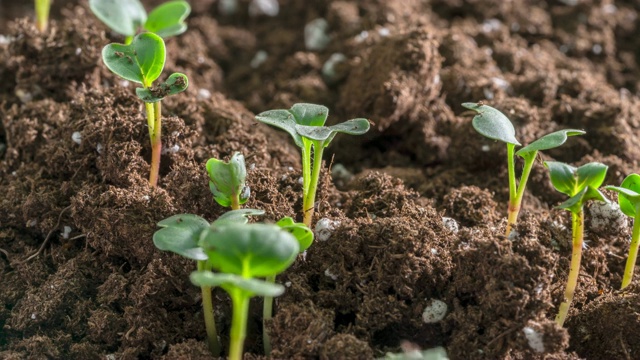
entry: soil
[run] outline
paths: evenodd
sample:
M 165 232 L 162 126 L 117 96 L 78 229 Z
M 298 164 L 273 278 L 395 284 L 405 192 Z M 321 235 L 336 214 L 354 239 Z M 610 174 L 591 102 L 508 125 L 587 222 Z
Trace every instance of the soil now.
M 187 92 L 163 100 L 163 155 L 158 189 L 148 187 L 150 149 L 143 108 L 133 93 L 134 85 L 118 79 L 101 64 L 100 50 L 106 43 L 123 40 L 96 20 L 84 2 L 56 0 L 49 31 L 43 35 L 34 28 L 29 4 L 0 1 L 0 128 L 0 359 L 208 359 L 199 290 L 188 282 L 194 263 L 155 249 L 151 241 L 157 222 L 176 213 L 194 213 L 212 221 L 225 211 L 211 198 L 204 165 L 209 157 L 227 158 L 237 150 L 246 156 L 252 195 L 246 206 L 265 210 L 264 222 L 291 215 L 300 219 L 300 154 L 288 136 L 253 120 L 255 113 L 300 102 L 322 103 L 331 109 L 330 121 L 367 116 L 375 125 L 364 137 L 338 136 L 326 152 L 326 172 L 322 175 L 315 220 L 331 218 L 336 226 L 328 241 L 317 241 L 278 281 L 288 288 L 276 301 L 272 323 L 273 358 L 324 359 L 370 359 L 408 347 L 446 347 L 450 359 L 639 359 L 640 351 L 636 331 L 640 325 L 640 279 L 623 291 L 618 291 L 629 245 L 630 225 L 597 227 L 589 219 L 579 285 L 564 329 L 553 320 L 563 295 L 571 254 L 570 214 L 552 207 L 564 199 L 552 188 L 540 160 L 533 168 L 515 238 L 505 238 L 507 189 L 506 148 L 476 134 L 461 103 L 480 100 L 505 112 L 513 122 L 523 144 L 559 128 L 584 128 L 588 133 L 541 155 L 541 159 L 581 164 L 597 160 L 610 166 L 605 183 L 615 185 L 638 168 L 640 125 L 640 6 L 636 1 L 588 0 L 537 1 L 455 0 L 340 0 L 305 1 L 281 0 L 278 16 L 249 16 L 250 0 L 240 0 L 236 14 L 221 14 L 217 0 L 194 0 L 186 34 L 168 40 L 166 74 L 179 70 L 191 79 Z M 305 49 L 304 26 L 318 17 L 327 19 L 331 41 L 324 50 Z M 246 358 L 262 358 L 260 299 L 253 301 Z M 229 341 L 230 305 L 226 293 L 215 289 L 216 317 L 224 345 Z M 447 304 L 445 318 L 425 323 L 422 313 L 437 301 Z M 330 74 L 322 68 L 336 52 L 345 57 Z M 525 333 L 533 331 L 542 337 L 543 352 L 530 345 Z M 267 53 L 264 62 L 255 61 L 259 50 Z M 160 1 L 145 1 L 149 9 Z

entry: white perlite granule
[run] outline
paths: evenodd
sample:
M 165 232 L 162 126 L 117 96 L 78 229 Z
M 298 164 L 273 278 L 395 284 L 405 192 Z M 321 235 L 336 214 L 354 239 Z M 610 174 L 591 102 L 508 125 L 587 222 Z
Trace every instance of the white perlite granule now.
M 72 141 L 79 145 L 82 143 L 82 136 L 80 132 L 76 131 L 77 132 L 72 133 L 71 140 L 72 138 Z
M 431 301 L 430 305 L 425 308 L 422 315 L 422 319 L 424 323 L 436 323 L 442 320 L 445 316 L 447 312 L 448 308 L 447 304 L 440 300 L 435 299 Z
M 523 331 L 526 338 L 531 349 L 533 349 L 535 352 L 542 353 L 545 351 L 543 340 L 543 336 L 531 327 L 528 326 L 523 328 Z
M 327 241 L 331 236 L 336 227 L 340 225 L 340 221 L 336 221 L 326 218 L 321 218 L 317 223 L 315 229 L 315 233 L 317 241 Z
M 310 22 L 305 26 L 304 31 L 305 46 L 307 50 L 314 51 L 320 51 L 324 49 L 329 43 L 331 39 L 328 34 L 328 23 L 325 19 L 319 18 Z
M 459 230 L 459 226 L 456 220 L 452 218 L 446 217 L 442 217 L 442 221 L 445 227 L 447 228 L 454 233 L 457 233 Z
M 608 230 L 606 229 L 617 230 L 626 229 L 628 225 L 627 216 L 620 210 L 620 206 L 616 203 L 610 202 L 594 201 L 590 208 L 590 230 L 597 232 L 602 232 Z

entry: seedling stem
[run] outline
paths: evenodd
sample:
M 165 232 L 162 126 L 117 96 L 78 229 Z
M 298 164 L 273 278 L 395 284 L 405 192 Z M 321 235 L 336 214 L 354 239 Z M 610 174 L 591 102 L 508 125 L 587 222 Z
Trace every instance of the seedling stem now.
M 572 212 L 572 255 L 569 274 L 564 296 L 564 300 L 560 305 L 558 314 L 555 320 L 559 326 L 563 326 L 573 299 L 578 280 L 583 246 L 584 220 L 584 213 L 582 209 L 577 212 Z
M 47 30 L 48 25 L 48 21 L 50 9 L 50 0 L 35 0 L 36 20 L 36 24 L 39 31 L 44 32 Z
M 622 282 L 621 289 L 625 288 L 631 283 L 637 258 L 639 245 L 640 245 L 640 216 L 636 216 L 633 227 L 632 236 L 629 253 L 626 265 Z
M 303 206 L 304 213 L 303 222 L 307 227 L 311 227 L 311 223 L 314 215 L 314 206 L 315 200 L 319 179 L 320 172 L 322 167 L 322 158 L 324 146 L 321 142 L 314 141 L 313 146 L 314 150 L 312 175 L 306 193 L 304 193 Z
M 241 360 L 243 355 L 243 346 L 246 335 L 246 326 L 248 314 L 250 297 L 244 294 L 245 291 L 241 289 L 234 289 L 230 294 L 232 299 L 233 307 L 233 317 L 230 338 L 229 360 Z
M 145 104 L 149 129 L 150 141 L 152 150 L 151 167 L 149 181 L 151 187 L 156 187 L 158 182 L 160 162 L 162 146 L 161 137 L 161 102 L 149 103 L 145 102 Z
M 212 288 L 209 286 L 202 286 L 201 288 L 204 317 L 208 347 L 211 352 L 214 356 L 219 356 L 222 349 L 217 337 L 217 331 L 214 316 L 212 296 Z M 206 261 L 198 261 L 198 271 L 210 271 L 211 269 L 206 267 Z

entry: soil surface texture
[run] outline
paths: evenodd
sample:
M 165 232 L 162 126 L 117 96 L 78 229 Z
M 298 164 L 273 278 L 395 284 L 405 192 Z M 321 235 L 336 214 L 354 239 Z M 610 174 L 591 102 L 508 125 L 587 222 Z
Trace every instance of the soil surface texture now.
M 158 188 L 148 187 L 151 152 L 143 105 L 135 95 L 135 84 L 117 78 L 102 63 L 101 50 L 107 43 L 124 41 L 95 18 L 85 0 L 55 0 L 48 32 L 35 29 L 30 2 L 0 1 L 0 359 L 212 359 L 206 347 L 200 290 L 188 281 L 195 263 L 155 248 L 151 240 L 160 220 L 179 213 L 193 213 L 212 221 L 226 211 L 211 198 L 205 164 L 212 157 L 227 159 L 238 150 L 246 156 L 251 196 L 245 207 L 266 210 L 260 221 L 273 222 L 287 215 L 301 220 L 300 151 L 288 135 L 256 121 L 254 114 L 304 101 L 328 106 L 331 124 L 362 116 L 374 124 L 365 136 L 338 135 L 326 152 L 313 225 L 324 217 L 331 226 L 277 281 L 287 286 L 284 294 L 276 299 L 270 328 L 275 359 L 374 359 L 405 348 L 444 347 L 451 359 L 640 359 L 640 275 L 624 292 L 619 290 L 629 247 L 632 219 L 605 217 L 593 205 L 586 208 L 586 241 L 576 294 L 564 329 L 553 321 L 564 293 L 572 251 L 570 212 L 553 208 L 566 198 L 552 188 L 543 160 L 563 161 L 576 166 L 596 160 L 609 166 L 605 185 L 619 185 L 627 175 L 638 171 L 640 149 L 640 2 L 629 0 L 318 0 L 280 0 L 277 15 L 260 5 L 271 1 L 238 0 L 234 12 L 221 0 L 193 0 L 186 33 L 167 40 L 167 61 L 162 79 L 172 72 L 184 72 L 191 82 L 186 92 L 163 100 L 163 151 Z M 515 233 L 505 238 L 508 192 L 506 146 L 477 134 L 462 103 L 480 101 L 499 109 L 513 121 L 519 141 L 526 144 L 550 132 L 567 128 L 585 129 L 586 135 L 571 138 L 561 148 L 544 152 L 534 166 Z M 246 351 L 248 358 L 263 358 L 261 299 L 252 300 Z M 213 293 L 222 345 L 227 346 L 231 315 L 228 294 L 217 288 Z M 309 24 L 318 19 L 325 20 L 327 41 L 311 41 Z M 163 1 L 143 1 L 147 10 Z M 615 204 L 616 194 L 604 191 Z

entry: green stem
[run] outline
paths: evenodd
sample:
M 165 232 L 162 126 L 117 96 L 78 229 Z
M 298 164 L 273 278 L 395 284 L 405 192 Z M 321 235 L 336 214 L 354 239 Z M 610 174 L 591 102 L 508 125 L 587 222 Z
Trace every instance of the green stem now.
M 559 326 L 563 326 L 573 299 L 578 280 L 583 244 L 584 218 L 584 214 L 581 207 L 577 213 L 572 212 L 572 228 L 573 234 L 572 245 L 573 249 L 570 270 L 564 296 L 564 300 L 560 305 L 559 312 L 555 320 Z
M 524 158 L 525 160 L 523 171 L 517 189 L 515 197 L 509 199 L 508 220 L 505 236 L 509 236 L 512 228 L 516 223 L 520 211 L 525 188 L 534 162 L 537 155 L 537 151 Z
M 239 210 L 240 208 L 240 203 L 239 194 L 232 194 L 231 199 L 231 209 L 234 210 Z
M 48 25 L 48 21 L 50 9 L 50 0 L 35 0 L 36 22 L 37 27 L 39 31 L 44 32 L 47 30 Z
M 132 43 L 134 36 L 126 36 L 124 42 L 125 45 L 130 45 Z
M 302 164 L 303 186 L 303 198 L 307 196 L 308 194 L 311 177 L 311 148 L 312 144 L 309 140 L 303 139 L 302 156 Z
M 157 185 L 159 174 L 160 160 L 162 147 L 161 138 L 161 102 L 158 102 L 152 103 L 145 103 L 150 140 L 152 151 L 150 176 L 149 177 L 149 182 L 151 187 L 156 187 Z
M 221 347 L 218 340 L 213 307 L 211 287 L 201 287 L 202 297 L 202 302 L 207 338 L 208 348 L 214 357 L 218 357 L 221 351 Z M 198 261 L 198 270 L 201 271 L 206 270 L 206 261 Z
M 507 143 L 508 161 L 508 165 L 509 187 L 509 200 L 515 199 L 516 193 L 516 189 L 515 166 L 515 145 L 513 144 Z
M 264 297 L 263 314 L 263 338 L 264 352 L 266 356 L 270 356 L 272 348 L 270 339 L 270 335 L 266 325 L 268 321 L 272 319 L 273 311 L 273 297 Z M 266 277 L 266 281 L 271 283 L 275 283 L 275 275 Z
M 308 192 L 303 199 L 303 222 L 307 227 L 311 228 L 311 225 L 314 213 L 314 206 L 320 173 L 322 166 L 322 157 L 324 148 L 322 142 L 314 142 L 313 149 L 314 153 L 313 166 Z
M 233 310 L 231 332 L 230 337 L 229 360 L 241 360 L 243 356 L 243 346 L 246 335 L 246 328 L 250 298 L 249 298 L 243 289 L 234 288 L 230 293 L 232 300 Z
M 640 242 L 640 215 L 635 215 L 634 222 L 630 247 L 629 254 L 626 264 L 621 288 L 622 289 L 626 288 L 631 282 L 633 278 L 633 275 L 638 253 L 638 249 Z

